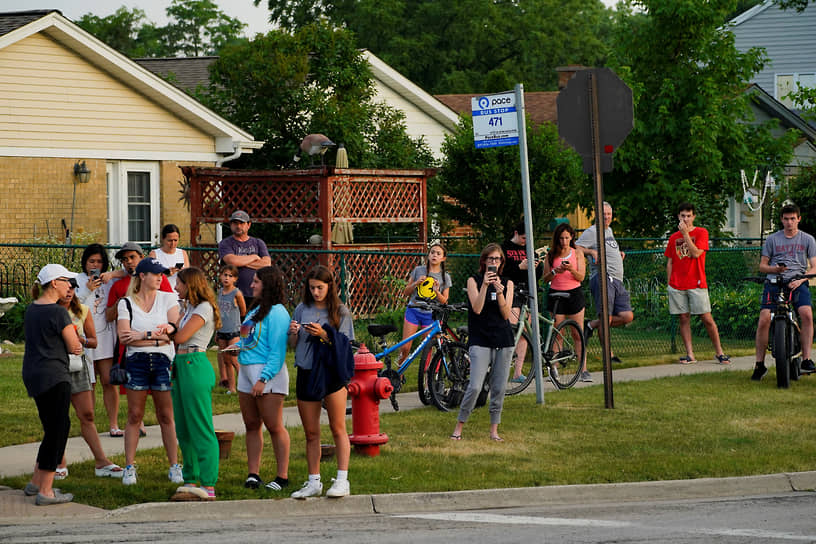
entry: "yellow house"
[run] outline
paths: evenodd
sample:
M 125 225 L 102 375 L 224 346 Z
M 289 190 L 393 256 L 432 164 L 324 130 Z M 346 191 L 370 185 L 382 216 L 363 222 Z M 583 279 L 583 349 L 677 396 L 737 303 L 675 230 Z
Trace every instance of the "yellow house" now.
M 186 232 L 190 216 L 180 198 L 181 165 L 214 166 L 261 147 L 263 142 L 255 141 L 252 135 L 215 114 L 188 95 L 90 35 L 55 10 L 0 13 L 0 215 L 0 242 L 22 242 L 48 233 L 61 234 L 63 221 L 68 225 L 73 217 L 74 232 L 96 233 L 101 243 L 119 244 L 128 241 L 157 245 L 162 224 L 175 223 L 182 229 L 182 244 L 190 243 Z M 84 166 L 90 176 L 76 175 Z

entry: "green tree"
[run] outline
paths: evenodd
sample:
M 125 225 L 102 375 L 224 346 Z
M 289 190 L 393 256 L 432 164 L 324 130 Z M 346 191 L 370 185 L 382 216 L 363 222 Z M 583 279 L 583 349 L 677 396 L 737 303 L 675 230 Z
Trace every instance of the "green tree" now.
M 76 24 L 122 54 L 133 58 L 147 56 L 166 56 L 169 52 L 162 30 L 146 20 L 145 12 L 137 7 L 130 10 L 126 7 L 122 6 L 109 16 L 99 17 L 90 13 L 83 15 Z
M 247 25 L 239 20 L 231 17 L 222 12 L 212 0 L 172 0 L 171 5 L 165 10 L 171 22 L 167 25 L 167 33 L 173 37 L 176 51 L 184 56 L 196 56 L 215 55 L 224 45 L 238 39 L 244 29 Z
M 799 12 L 804 11 L 808 6 L 809 2 L 816 2 L 816 0 L 778 0 L 777 2 L 779 6 L 783 9 L 795 9 Z
M 632 234 L 651 236 L 662 234 L 674 227 L 677 203 L 688 200 L 696 205 L 700 223 L 716 234 L 724 220 L 727 198 L 738 190 L 740 169 L 762 166 L 779 174 L 791 155 L 795 135 L 790 132 L 777 139 L 771 133 L 772 124 L 754 125 L 745 90 L 751 77 L 763 64 L 764 54 L 755 48 L 741 54 L 735 47 L 732 34 L 720 26 L 735 2 L 728 0 L 641 0 L 619 5 L 620 18 L 614 58 L 618 73 L 632 87 L 635 101 L 635 127 L 615 157 L 615 171 L 604 177 L 606 195 L 616 208 L 619 221 Z M 632 5 L 641 8 L 643 12 L 633 12 Z
M 776 212 L 777 216 L 772 218 L 773 223 L 781 227 L 778 211 L 783 201 L 790 200 L 800 207 L 801 215 L 800 229 L 811 234 L 816 233 L 816 164 L 809 165 L 800 167 L 798 173 L 791 179 L 783 182 L 777 199 Z
M 446 140 L 443 147 L 445 159 L 437 176 L 431 179 L 428 193 L 435 196 L 429 203 L 430 209 L 442 223 L 444 231 L 451 220 L 473 227 L 483 242 L 500 240 L 509 233 L 523 213 L 519 150 L 517 146 L 482 149 L 474 147 L 472 119 L 462 116 L 457 132 Z M 556 127 L 550 123 L 535 126 L 527 119 L 527 139 L 532 211 L 535 230 L 543 232 L 552 218 L 574 210 L 578 205 L 587 206 L 591 203 L 591 186 L 587 177 L 583 174 L 581 158 L 560 140 Z
M 374 0 L 326 0 L 315 2 L 302 2 L 295 0 L 267 0 L 272 22 L 288 29 L 295 29 L 320 19 L 355 32 L 361 46 L 370 50 L 409 79 L 431 93 L 496 92 L 506 90 L 521 80 L 528 91 L 556 89 L 556 66 L 568 64 L 598 65 L 603 63 L 608 51 L 607 43 L 611 30 L 611 12 L 598 0 L 529 0 L 524 2 L 508 1 L 461 0 L 457 2 L 440 2 L 432 0 L 407 0 L 383 2 Z
M 314 23 L 291 33 L 279 31 L 257 36 L 252 40 L 224 46 L 218 60 L 210 68 L 210 88 L 198 98 L 226 118 L 249 131 L 258 139 L 267 142 L 263 148 L 230 164 L 239 167 L 270 168 L 289 167 L 303 137 L 311 133 L 322 133 L 337 143 L 345 143 L 351 164 L 356 167 L 423 167 L 432 165 L 432 155 L 424 142 L 411 139 L 406 134 L 403 114 L 375 101 L 372 74 L 351 32 Z

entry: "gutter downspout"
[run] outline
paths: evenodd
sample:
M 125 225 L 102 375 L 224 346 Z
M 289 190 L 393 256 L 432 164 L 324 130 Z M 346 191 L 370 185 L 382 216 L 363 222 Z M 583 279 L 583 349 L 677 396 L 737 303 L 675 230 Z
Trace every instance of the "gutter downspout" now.
M 226 162 L 234 160 L 238 158 L 242 155 L 242 150 L 240 146 L 237 142 L 233 142 L 233 147 L 234 153 L 230 155 L 222 157 L 221 159 L 216 162 L 216 167 L 220 167 Z M 219 228 L 216 228 L 216 243 L 220 243 L 223 238 L 223 234 L 219 224 Z

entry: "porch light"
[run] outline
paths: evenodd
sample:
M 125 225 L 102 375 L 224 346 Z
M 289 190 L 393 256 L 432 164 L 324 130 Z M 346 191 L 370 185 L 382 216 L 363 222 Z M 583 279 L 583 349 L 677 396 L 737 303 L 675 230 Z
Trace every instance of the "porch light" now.
M 76 180 L 80 183 L 88 183 L 90 179 L 91 172 L 88 168 L 84 160 L 81 164 L 78 160 L 74 166 L 73 170 Z

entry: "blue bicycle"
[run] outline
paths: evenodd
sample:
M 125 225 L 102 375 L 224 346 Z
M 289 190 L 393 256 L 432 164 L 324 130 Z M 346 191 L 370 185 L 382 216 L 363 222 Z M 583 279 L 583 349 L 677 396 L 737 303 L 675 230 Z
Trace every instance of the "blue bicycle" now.
M 386 336 L 398 331 L 397 327 L 390 325 L 370 324 L 367 328 L 370 335 L 376 339 L 380 352 L 375 355 L 375 359 L 383 361 L 384 367 L 377 375 L 389 379 L 393 387 L 390 401 L 395 411 L 400 411 L 396 396 L 405 382 L 405 372 L 414 360 L 419 358 L 421 367 L 418 371 L 418 395 L 423 404 L 428 405 L 434 400 L 428 384 L 428 372 L 433 362 L 440 359 L 447 360 L 467 358 L 467 327 L 463 326 L 453 330 L 448 324 L 449 314 L 468 310 L 466 304 L 462 303 L 449 305 L 432 302 L 421 302 L 410 305 L 411 307 L 432 312 L 434 321 L 411 336 L 389 346 Z M 390 355 L 407 343 L 423 337 L 422 341 L 395 370 Z

